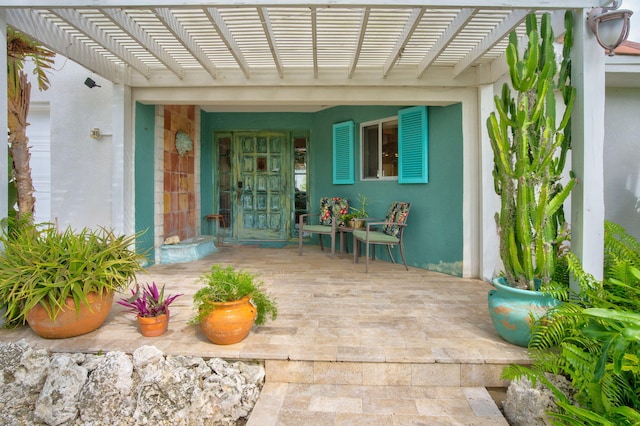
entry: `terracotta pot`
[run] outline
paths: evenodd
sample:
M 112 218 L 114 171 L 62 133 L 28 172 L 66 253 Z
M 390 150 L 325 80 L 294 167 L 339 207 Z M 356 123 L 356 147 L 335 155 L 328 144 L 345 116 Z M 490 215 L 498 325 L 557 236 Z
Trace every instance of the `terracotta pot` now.
M 167 329 L 169 321 L 169 314 L 164 314 L 156 317 L 145 317 L 137 316 L 137 320 L 140 327 L 141 334 L 146 337 L 156 337 L 162 335 Z
M 250 301 L 250 297 L 246 297 L 240 300 L 231 302 L 213 303 L 215 307 L 200 323 L 201 330 L 210 341 L 216 344 L 225 345 L 236 343 L 242 341 L 249 333 L 254 323 L 258 311 Z
M 101 294 L 95 293 L 89 293 L 87 296 L 88 304 L 81 302 L 77 311 L 72 297 L 67 298 L 65 305 L 54 321 L 51 320 L 48 313 L 41 303 L 37 305 L 27 313 L 26 318 L 29 325 L 35 333 L 44 338 L 67 338 L 82 335 L 93 331 L 102 325 L 106 319 L 111 309 L 113 302 L 114 292 L 105 292 Z

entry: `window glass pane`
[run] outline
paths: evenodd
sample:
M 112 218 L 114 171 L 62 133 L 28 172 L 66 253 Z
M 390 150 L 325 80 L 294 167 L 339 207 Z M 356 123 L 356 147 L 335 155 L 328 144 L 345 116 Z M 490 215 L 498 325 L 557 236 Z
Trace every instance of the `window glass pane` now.
M 294 140 L 294 173 L 295 195 L 294 205 L 295 215 L 295 224 L 292 230 L 293 235 L 297 237 L 297 229 L 300 215 L 308 213 L 307 180 L 307 138 L 297 137 Z
M 218 191 L 219 195 L 218 206 L 218 212 L 223 215 L 225 225 L 227 228 L 231 227 L 231 198 L 232 194 L 231 189 L 231 137 L 222 137 L 218 138 L 218 174 L 219 184 Z
M 398 176 L 398 122 L 397 120 L 382 122 L 382 176 Z
M 378 139 L 378 124 L 363 127 L 362 136 L 363 139 L 362 144 L 363 171 L 362 172 L 363 178 L 373 178 L 378 177 L 378 146 L 379 148 Z

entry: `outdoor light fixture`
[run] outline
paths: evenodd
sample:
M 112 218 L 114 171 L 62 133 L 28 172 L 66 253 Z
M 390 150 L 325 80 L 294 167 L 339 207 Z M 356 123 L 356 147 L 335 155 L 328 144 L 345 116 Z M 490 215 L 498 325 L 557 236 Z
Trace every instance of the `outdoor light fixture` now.
M 587 19 L 590 28 L 596 37 L 597 41 L 605 50 L 609 56 L 614 56 L 614 51 L 622 42 L 626 40 L 629 34 L 630 24 L 630 17 L 633 13 L 631 10 L 619 9 L 620 3 L 618 0 L 614 0 L 610 7 L 593 8 L 589 13 Z
M 92 78 L 87 78 L 84 82 L 84 83 L 88 88 L 101 87 L 101 86 L 96 83 Z
M 112 136 L 112 134 L 110 133 L 102 133 L 100 128 L 94 128 L 90 130 L 90 137 L 97 140 L 101 139 L 104 136 Z

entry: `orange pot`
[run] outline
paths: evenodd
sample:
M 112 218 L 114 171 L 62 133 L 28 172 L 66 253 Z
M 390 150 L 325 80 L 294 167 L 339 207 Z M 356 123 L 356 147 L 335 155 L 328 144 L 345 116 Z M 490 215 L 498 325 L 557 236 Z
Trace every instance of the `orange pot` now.
M 254 323 L 257 314 L 257 310 L 250 301 L 250 297 L 246 297 L 240 300 L 231 302 L 212 303 L 216 307 L 200 323 L 201 330 L 210 341 L 216 344 L 225 345 L 236 343 L 242 341 L 249 333 Z
M 47 312 L 41 303 L 37 305 L 28 312 L 26 316 L 27 322 L 34 332 L 44 338 L 67 338 L 82 335 L 93 331 L 102 325 L 106 319 L 111 309 L 113 302 L 114 292 L 103 292 L 102 294 L 94 293 L 89 293 L 87 296 L 88 304 L 81 302 L 77 311 L 72 297 L 67 298 L 65 305 L 54 321 L 52 321 Z
M 167 329 L 169 321 L 169 314 L 165 314 L 155 317 L 145 317 L 137 316 L 137 320 L 140 327 L 141 334 L 146 337 L 156 337 L 162 335 Z

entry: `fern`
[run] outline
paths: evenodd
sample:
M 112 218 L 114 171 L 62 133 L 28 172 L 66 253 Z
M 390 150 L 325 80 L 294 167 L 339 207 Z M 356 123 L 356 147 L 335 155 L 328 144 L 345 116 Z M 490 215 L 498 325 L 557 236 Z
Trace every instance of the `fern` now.
M 606 221 L 605 226 L 604 253 L 604 278 L 601 282 L 585 272 L 576 256 L 570 252 L 563 255 L 562 268 L 554 277 L 554 282 L 542 289 L 563 301 L 535 323 L 529 347 L 533 363 L 531 367 L 511 366 L 504 370 L 503 377 L 511 380 L 521 377 L 528 377 L 533 383 L 540 379 L 556 396 L 557 410 L 548 414 L 553 424 L 616 425 L 640 424 L 640 360 L 640 316 L 635 312 L 640 312 L 640 243 L 617 224 Z M 574 404 L 544 377 L 548 373 L 565 375 L 570 380 L 576 393 L 574 397 L 578 405 Z M 562 293 L 562 284 L 566 284 L 565 270 L 575 281 L 579 289 L 578 294 Z

